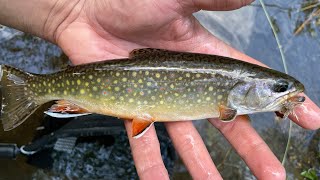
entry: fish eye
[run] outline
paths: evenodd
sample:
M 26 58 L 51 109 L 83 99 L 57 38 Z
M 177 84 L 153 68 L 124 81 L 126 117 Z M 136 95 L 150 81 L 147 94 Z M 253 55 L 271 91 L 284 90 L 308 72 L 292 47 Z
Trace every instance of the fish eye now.
M 273 88 L 274 92 L 283 92 L 287 91 L 289 87 L 289 83 L 287 81 L 283 80 L 279 80 L 274 84 Z

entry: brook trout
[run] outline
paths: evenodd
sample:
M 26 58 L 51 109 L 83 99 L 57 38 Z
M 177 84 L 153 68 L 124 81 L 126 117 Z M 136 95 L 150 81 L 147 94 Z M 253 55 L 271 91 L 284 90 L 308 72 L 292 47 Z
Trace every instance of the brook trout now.
M 216 117 L 224 121 L 231 121 L 238 115 L 270 111 L 278 111 L 288 115 L 296 105 L 304 101 L 304 97 L 297 95 L 304 91 L 304 86 L 298 81 L 289 75 L 267 68 L 226 57 L 203 54 L 179 52 L 157 49 L 146 48 L 133 50 L 128 58 L 111 60 L 89 64 L 69 67 L 62 71 L 51 74 L 42 75 L 27 73 L 9 66 L 1 65 L 0 73 L 2 96 L 2 103 L 1 118 L 4 130 L 8 131 L 23 123 L 39 106 L 50 101 L 58 101 L 46 113 L 51 116 L 58 117 L 69 117 L 95 113 L 114 116 L 119 118 L 133 120 L 133 137 L 140 137 L 153 122 L 160 122 L 203 119 Z

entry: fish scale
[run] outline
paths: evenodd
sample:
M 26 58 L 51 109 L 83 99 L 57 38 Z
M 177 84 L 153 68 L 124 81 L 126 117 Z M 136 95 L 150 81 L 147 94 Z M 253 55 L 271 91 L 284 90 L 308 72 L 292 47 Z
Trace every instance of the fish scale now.
M 304 90 L 303 85 L 292 77 L 280 72 L 226 57 L 211 55 L 192 53 L 177 52 L 165 50 L 147 48 L 132 51 L 129 58 L 113 60 L 69 67 L 64 70 L 52 74 L 40 75 L 26 73 L 8 66 L 1 65 L 1 85 L 4 92 L 1 119 L 5 130 L 9 130 L 19 125 L 39 106 L 50 101 L 59 101 L 49 110 L 50 115 L 61 114 L 82 114 L 95 113 L 109 115 L 133 120 L 133 135 L 138 136 L 154 122 L 160 122 L 202 119 L 216 117 L 226 121 L 233 120 L 236 115 L 259 112 L 280 110 L 291 97 L 295 96 Z M 278 80 L 284 80 L 286 89 L 279 91 L 280 84 Z M 13 92 L 22 92 L 24 96 L 21 101 L 12 97 L 20 95 Z M 28 107 L 19 106 L 20 110 L 14 110 L 16 103 L 23 105 L 29 103 Z M 14 114 L 18 117 L 13 120 L 8 118 Z

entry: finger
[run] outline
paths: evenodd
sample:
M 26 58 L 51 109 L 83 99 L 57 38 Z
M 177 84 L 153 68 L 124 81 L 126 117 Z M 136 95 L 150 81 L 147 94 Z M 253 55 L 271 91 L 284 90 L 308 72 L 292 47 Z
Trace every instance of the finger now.
M 132 152 L 133 157 L 139 178 L 143 180 L 144 179 L 169 179 L 168 173 L 164 165 L 161 155 L 159 142 L 157 137 L 155 129 L 153 125 L 143 136 L 137 139 L 131 137 L 132 133 L 132 121 L 125 121 L 125 125 L 127 132 Z
M 185 122 L 175 122 L 165 123 L 165 125 L 169 135 L 173 142 L 174 146 L 176 150 L 180 156 L 189 172 L 194 179 L 222 179 L 211 158 L 202 140 L 200 135 L 194 127 L 191 121 L 187 121 Z
M 208 119 L 214 126 L 220 130 L 220 131 L 227 139 L 246 163 L 251 170 L 254 175 L 259 179 L 285 179 L 286 176 L 284 168 L 279 161 L 266 144 L 251 126 L 246 116 L 238 116 L 234 122 L 226 123 L 216 119 Z
M 305 102 L 301 105 L 296 107 L 293 112 L 297 115 L 291 115 L 288 117 L 301 126 L 305 128 L 315 130 L 319 128 L 320 128 L 320 110 L 318 106 L 314 103 L 306 96 L 305 95 L 306 99 Z

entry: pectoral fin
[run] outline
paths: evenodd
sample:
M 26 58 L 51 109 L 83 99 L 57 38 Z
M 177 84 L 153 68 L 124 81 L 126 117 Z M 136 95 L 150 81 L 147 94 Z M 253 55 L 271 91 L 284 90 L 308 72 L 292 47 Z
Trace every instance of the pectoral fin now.
M 132 137 L 134 138 L 138 138 L 142 136 L 151 126 L 154 122 L 152 119 L 136 118 L 135 117 L 132 121 Z
M 230 121 L 234 120 L 237 114 L 237 110 L 226 106 L 224 105 L 219 105 L 219 113 L 220 111 L 219 119 L 223 121 Z

